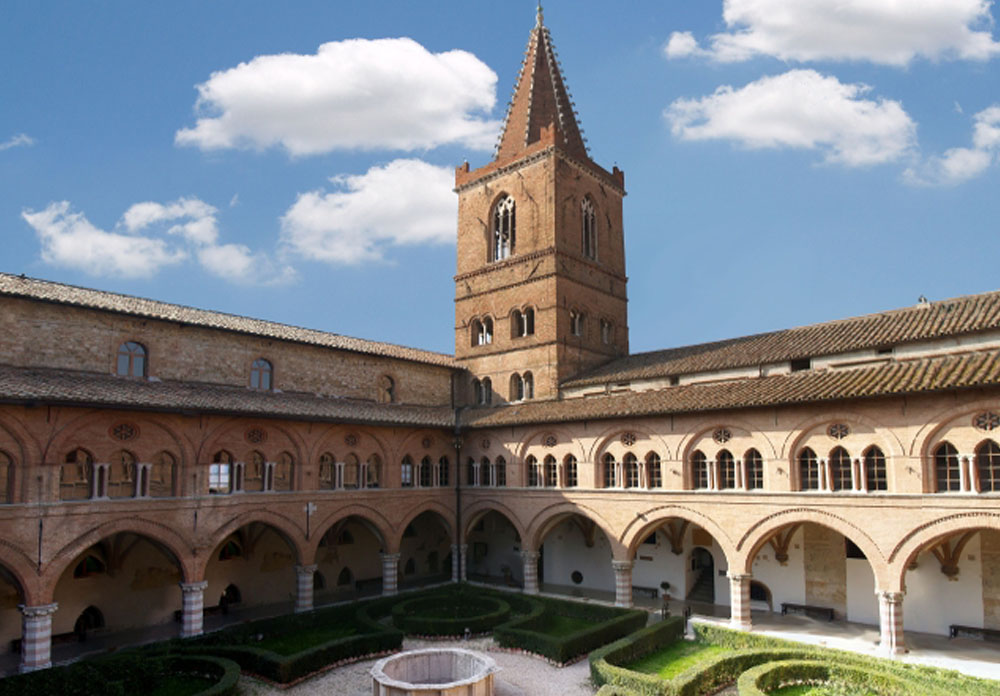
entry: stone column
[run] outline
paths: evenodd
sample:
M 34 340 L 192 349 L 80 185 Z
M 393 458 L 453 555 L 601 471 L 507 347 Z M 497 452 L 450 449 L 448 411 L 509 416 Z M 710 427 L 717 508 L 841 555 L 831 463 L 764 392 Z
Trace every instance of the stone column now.
M 981 491 L 978 469 L 976 465 L 976 454 L 970 454 L 968 460 L 970 484 L 970 491 L 973 493 L 980 493 Z
M 715 459 L 711 459 L 706 462 L 708 473 L 708 488 L 713 491 L 718 490 L 717 483 L 717 463 Z
M 729 573 L 731 610 L 730 627 L 735 630 L 750 631 L 752 627 L 750 607 L 750 591 L 751 575 L 747 574 Z
M 858 475 L 855 487 L 856 490 L 862 492 L 867 492 L 867 469 L 864 456 L 856 459 L 856 470 Z
M 451 545 L 452 582 L 459 582 L 460 576 L 461 553 L 459 545 L 455 544 Z
M 736 479 L 735 484 L 738 489 L 742 491 L 747 490 L 746 480 L 742 458 L 735 458 L 735 471 Z
M 297 579 L 297 590 L 295 608 L 295 613 L 310 611 L 314 608 L 314 574 L 317 569 L 317 565 L 296 565 L 295 568 Z
M 520 552 L 523 562 L 524 592 L 527 594 L 538 594 L 539 590 L 538 577 L 538 562 L 541 552 L 525 550 Z
M 966 461 L 967 457 L 963 455 L 958 455 L 959 470 L 960 476 L 960 491 L 965 492 L 969 491 L 969 484 L 968 471 Z
M 468 544 L 461 544 L 459 547 L 460 553 L 459 580 L 464 583 L 467 579 L 468 553 Z
M 633 604 L 632 599 L 632 569 L 635 562 L 631 560 L 613 560 L 612 562 L 615 578 L 615 605 L 618 607 L 630 608 Z
M 204 592 L 208 585 L 207 581 L 200 582 L 180 583 L 180 587 L 182 591 L 182 621 L 181 638 L 187 638 L 203 634 L 204 606 Z
M 880 652 L 887 656 L 894 656 L 907 652 L 903 631 L 903 601 L 904 593 L 898 592 L 876 590 L 879 606 L 880 630 Z
M 398 584 L 398 566 L 400 557 L 400 553 L 381 553 L 383 573 L 383 584 L 382 595 L 388 596 L 397 594 Z
M 18 605 L 22 615 L 22 651 L 20 669 L 21 673 L 26 673 L 51 667 L 51 632 L 52 616 L 58 608 L 57 602 L 48 605 L 32 606 Z

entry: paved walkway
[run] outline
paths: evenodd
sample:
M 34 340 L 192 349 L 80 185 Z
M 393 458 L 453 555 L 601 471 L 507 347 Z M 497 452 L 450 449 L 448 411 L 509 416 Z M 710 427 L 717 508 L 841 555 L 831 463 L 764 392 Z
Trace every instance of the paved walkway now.
M 432 641 L 409 639 L 404 640 L 403 649 L 416 649 L 428 647 L 461 647 L 487 653 L 495 660 L 501 669 L 497 676 L 495 696 L 593 696 L 597 689 L 590 683 L 589 668 L 587 659 L 565 668 L 554 668 L 542 659 L 499 651 L 490 637 L 466 641 Z M 377 660 L 368 660 L 343 667 L 318 676 L 286 690 L 282 690 L 244 676 L 239 683 L 245 696 L 261 696 L 283 694 L 290 696 L 372 696 L 372 681 L 369 671 Z

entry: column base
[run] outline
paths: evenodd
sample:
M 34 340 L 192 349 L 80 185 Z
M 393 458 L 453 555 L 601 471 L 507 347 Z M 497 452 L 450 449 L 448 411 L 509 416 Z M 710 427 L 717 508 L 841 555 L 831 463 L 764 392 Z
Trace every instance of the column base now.
M 753 624 L 749 621 L 745 621 L 731 620 L 729 624 L 729 629 L 736 630 L 746 632 L 751 632 L 753 628 Z
M 47 669 L 52 667 L 52 661 L 39 665 L 34 665 L 30 666 L 22 664 L 19 668 L 19 673 L 24 674 L 42 670 Z

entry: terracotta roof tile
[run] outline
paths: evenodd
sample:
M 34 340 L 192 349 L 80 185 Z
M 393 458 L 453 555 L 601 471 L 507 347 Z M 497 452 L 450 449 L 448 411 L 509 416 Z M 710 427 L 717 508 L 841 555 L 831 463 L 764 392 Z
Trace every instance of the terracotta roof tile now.
M 261 417 L 426 427 L 454 427 L 454 411 L 450 406 L 428 407 L 388 404 L 316 396 L 311 394 L 256 391 L 244 388 L 196 383 L 142 381 L 90 373 L 50 369 L 28 369 L 0 366 L 0 402 L 92 406 L 174 412 L 218 413 Z
M 788 405 L 1000 385 L 1000 351 L 983 351 L 916 360 L 887 362 L 878 365 L 848 369 L 814 370 L 721 382 L 670 387 L 655 391 L 633 392 L 551 401 L 537 401 L 500 408 L 478 408 L 462 413 L 462 425 L 468 427 L 488 427 L 673 414 L 754 407 Z
M 990 292 L 874 314 L 709 343 L 631 355 L 611 362 L 564 383 L 564 388 L 648 379 L 778 363 L 792 360 L 894 346 L 907 343 L 1000 328 L 1000 292 Z
M 453 356 L 386 343 L 372 341 L 235 315 L 199 309 L 120 294 L 90 289 L 4 273 L 0 273 L 0 295 L 26 298 L 176 322 L 319 346 L 454 368 L 459 367 Z

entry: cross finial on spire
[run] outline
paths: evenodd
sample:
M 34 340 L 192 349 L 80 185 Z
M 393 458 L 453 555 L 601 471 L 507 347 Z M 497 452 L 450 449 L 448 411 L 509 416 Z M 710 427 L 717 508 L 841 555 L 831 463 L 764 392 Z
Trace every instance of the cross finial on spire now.
M 543 10 L 542 5 L 540 0 L 537 5 L 536 26 L 541 27 L 543 24 Z

